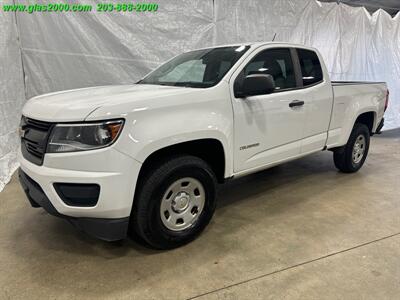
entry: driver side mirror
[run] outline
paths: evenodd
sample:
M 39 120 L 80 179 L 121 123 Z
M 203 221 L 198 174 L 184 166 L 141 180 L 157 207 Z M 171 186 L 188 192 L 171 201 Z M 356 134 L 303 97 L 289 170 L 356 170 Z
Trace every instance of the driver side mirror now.
M 272 93 L 275 89 L 275 84 L 274 80 L 272 76 L 268 74 L 253 74 L 246 76 L 241 87 L 235 84 L 235 97 L 240 98 L 244 98 L 248 96 L 252 96 L 268 94 Z

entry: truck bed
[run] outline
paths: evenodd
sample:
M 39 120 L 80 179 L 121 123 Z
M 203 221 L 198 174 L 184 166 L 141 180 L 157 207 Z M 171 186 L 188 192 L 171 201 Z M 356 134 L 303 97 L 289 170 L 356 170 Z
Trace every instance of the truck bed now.
M 386 83 L 382 82 L 343 81 L 333 81 L 332 84 L 334 98 L 332 116 L 329 129 L 329 135 L 327 143 L 328 148 L 338 147 L 346 144 L 348 138 L 350 134 L 358 114 L 369 111 L 375 112 L 374 119 L 374 123 L 371 131 L 374 133 L 383 116 L 385 104 L 385 99 L 387 90 Z M 363 111 L 359 112 L 362 107 Z

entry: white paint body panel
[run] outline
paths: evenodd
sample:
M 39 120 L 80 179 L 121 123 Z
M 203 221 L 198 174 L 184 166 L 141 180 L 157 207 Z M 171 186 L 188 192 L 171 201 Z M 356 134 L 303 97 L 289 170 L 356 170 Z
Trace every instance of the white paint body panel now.
M 112 218 L 122 218 L 130 215 L 135 188 L 135 184 L 140 170 L 141 164 L 128 156 L 118 151 L 113 146 L 111 147 L 97 150 L 71 153 L 50 154 L 46 154 L 43 165 L 39 166 L 28 161 L 22 156 L 20 150 L 18 157 L 21 165 L 21 169 L 40 185 L 44 192 L 58 212 L 71 217 Z M 98 184 L 100 187 L 100 193 L 98 203 L 93 207 L 83 207 L 69 206 L 64 203 L 58 195 L 53 186 L 55 182 L 72 183 L 83 183 Z
M 206 89 L 147 85 L 132 85 L 97 87 L 54 93 L 33 98 L 24 106 L 23 115 L 30 118 L 50 122 L 72 122 L 125 118 L 125 125 L 118 140 L 110 147 L 92 151 L 45 155 L 43 166 L 34 165 L 20 156 L 21 169 L 41 185 L 48 198 L 60 213 L 71 216 L 82 217 L 120 218 L 130 215 L 137 180 L 142 163 L 154 152 L 165 147 L 187 141 L 203 139 L 214 139 L 219 141 L 223 147 L 225 156 L 225 178 L 244 175 L 321 150 L 326 146 L 331 149 L 345 144 L 357 117 L 363 112 L 372 111 L 375 115 L 374 130 L 383 116 L 386 88 L 385 84 L 369 84 L 332 86 L 324 66 L 324 81 L 312 87 L 237 100 L 233 95 L 233 81 L 244 65 L 261 50 L 273 47 L 290 47 L 309 48 L 291 44 L 270 43 L 266 44 L 252 44 L 250 48 L 216 86 Z M 95 207 L 69 207 L 60 200 L 51 185 L 55 182 L 86 183 L 98 183 L 101 187 L 100 200 Z M 289 108 L 289 102 L 296 99 L 305 101 L 305 106 L 298 108 Z M 241 151 L 239 147 L 259 142 L 259 146 Z
M 327 147 L 330 148 L 341 146 L 347 142 L 354 124 L 358 116 L 366 112 L 374 112 L 374 118 L 373 133 L 376 129 L 384 115 L 384 109 L 387 89 L 386 84 L 378 83 L 372 83 L 370 84 L 353 84 L 333 85 L 334 99 L 334 104 L 331 123 L 328 135 Z
M 311 87 L 286 91 L 264 95 L 241 98 L 235 98 L 233 90 L 234 82 L 242 69 L 261 51 L 276 48 L 285 48 L 289 45 L 277 43 L 261 46 L 243 61 L 230 78 L 230 86 L 234 116 L 234 133 L 235 139 L 234 160 L 235 172 L 247 174 L 251 170 L 269 166 L 298 157 L 304 154 L 323 149 L 326 141 L 333 101 L 331 84 L 328 75 L 322 83 Z M 304 106 L 291 108 L 288 104 L 294 100 L 300 100 L 305 102 Z M 242 145 L 253 145 L 258 143 L 259 146 L 241 150 Z M 324 74 L 328 74 L 326 68 L 322 65 Z M 296 48 L 305 48 L 300 46 Z

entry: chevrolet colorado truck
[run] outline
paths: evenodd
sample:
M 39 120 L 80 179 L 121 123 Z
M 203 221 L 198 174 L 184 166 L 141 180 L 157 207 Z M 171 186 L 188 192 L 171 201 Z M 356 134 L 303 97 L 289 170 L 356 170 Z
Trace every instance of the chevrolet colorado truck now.
M 370 139 L 382 122 L 388 99 L 386 83 L 347 82 L 331 82 L 320 54 L 316 49 L 299 45 L 276 42 L 232 45 L 201 49 L 181 54 L 162 65 L 135 84 L 86 88 L 52 93 L 36 97 L 28 101 L 23 109 L 20 130 L 21 139 L 19 176 L 21 184 L 32 206 L 44 208 L 48 213 L 68 220 L 82 230 L 100 239 L 111 241 L 123 239 L 133 234 L 152 248 L 168 249 L 180 246 L 194 239 L 208 225 L 216 206 L 216 186 L 227 179 L 252 173 L 323 150 L 332 150 L 335 167 L 345 173 L 356 172 L 361 168 L 368 154 Z

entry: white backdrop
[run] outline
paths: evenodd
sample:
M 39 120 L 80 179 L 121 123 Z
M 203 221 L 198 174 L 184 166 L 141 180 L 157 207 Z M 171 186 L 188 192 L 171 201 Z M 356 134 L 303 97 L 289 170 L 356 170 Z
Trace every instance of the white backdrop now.
M 180 52 L 195 48 L 230 43 L 252 41 L 270 41 L 276 33 L 276 41 L 290 41 L 317 47 L 323 54 L 332 78 L 339 80 L 366 80 L 387 81 L 391 92 L 391 101 L 386 117 L 386 129 L 400 127 L 400 13 L 394 18 L 381 10 L 371 16 L 365 9 L 330 3 L 320 3 L 313 0 L 169 0 L 153 1 L 159 3 L 159 11 L 155 13 L 36 13 L 32 14 L 18 13 L 16 21 L 12 15 L 2 13 L 0 23 L 2 30 L 0 37 L 0 72 L 8 72 L 1 76 L 0 121 L 0 189 L 15 168 L 15 153 L 17 145 L 16 131 L 23 97 L 22 90 L 25 83 L 26 98 L 52 91 L 97 85 L 128 83 L 134 82 L 165 60 Z M 23 82 L 19 54 L 18 33 L 20 38 L 25 78 Z M 96 6 L 97 1 L 68 1 Z M 11 53 L 13 57 L 5 62 L 3 58 Z M 47 1 L 32 1 L 32 3 L 44 3 Z M 29 1 L 18 1 L 18 3 L 29 3 Z M 15 31 L 15 20 L 18 26 Z
M 10 174 L 17 168 L 16 157 L 16 149 L 18 144 L 17 127 L 19 123 L 21 107 L 25 101 L 25 98 L 21 60 L 21 56 L 17 30 L 14 14 L 6 14 L 1 13 L 0 18 L 0 111 L 0 192 L 9 178 Z M 0 6 L 4 2 L 0 0 Z

